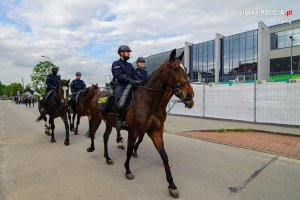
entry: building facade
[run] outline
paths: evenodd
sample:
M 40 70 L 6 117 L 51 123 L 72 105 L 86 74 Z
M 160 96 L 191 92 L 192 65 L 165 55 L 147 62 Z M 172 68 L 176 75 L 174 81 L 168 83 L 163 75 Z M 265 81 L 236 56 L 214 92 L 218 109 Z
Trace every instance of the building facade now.
M 178 54 L 185 50 L 184 64 L 189 70 L 190 79 L 194 82 L 227 82 L 231 80 L 268 80 L 272 75 L 285 74 L 300 74 L 300 20 L 296 20 L 289 23 L 267 27 L 263 22 L 258 22 L 257 29 L 252 30 L 228 36 L 217 33 L 213 40 L 203 42 L 194 44 L 190 42 L 185 42 L 185 48 L 178 49 Z M 151 74 L 169 56 L 170 52 L 165 52 L 159 54 L 153 55 L 146 58 L 146 66 Z

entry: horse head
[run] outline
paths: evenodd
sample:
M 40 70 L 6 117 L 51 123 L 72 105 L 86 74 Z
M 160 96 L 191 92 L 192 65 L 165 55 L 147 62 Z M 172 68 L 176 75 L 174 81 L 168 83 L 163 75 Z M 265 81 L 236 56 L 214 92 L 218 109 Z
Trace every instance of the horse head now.
M 68 80 L 61 80 L 58 86 L 58 95 L 60 99 L 60 101 L 63 105 L 67 105 L 68 103 L 68 99 L 67 99 L 69 92 L 69 87 L 70 79 Z
M 194 92 L 187 75 L 186 69 L 181 63 L 181 62 L 183 58 L 184 52 L 178 57 L 176 57 L 176 49 L 173 49 L 171 53 L 169 59 L 163 64 L 162 77 L 164 77 L 164 81 L 165 85 L 167 85 L 168 88 L 172 88 L 173 94 L 179 98 L 185 105 L 188 108 L 192 108 L 194 104 L 193 98 L 194 96 Z

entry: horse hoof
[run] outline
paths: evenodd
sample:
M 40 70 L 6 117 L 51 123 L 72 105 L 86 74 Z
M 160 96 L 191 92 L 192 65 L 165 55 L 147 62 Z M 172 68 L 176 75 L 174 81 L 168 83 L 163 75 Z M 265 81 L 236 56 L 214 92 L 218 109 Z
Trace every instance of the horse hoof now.
M 123 150 L 125 150 L 125 147 L 122 145 L 118 145 L 117 148 Z
M 51 140 L 51 143 L 55 143 L 56 141 L 53 137 Z
M 96 149 L 91 147 L 87 149 L 88 152 L 92 152 Z
M 176 189 L 170 189 L 169 187 L 169 192 L 172 197 L 174 198 L 178 198 L 179 196 L 178 190 Z
M 74 128 L 72 127 L 71 126 L 70 131 L 74 131 Z
M 134 152 L 133 155 L 133 157 L 137 158 L 138 156 L 137 152 Z
M 109 165 L 113 165 L 114 164 L 113 160 L 109 159 L 110 160 L 106 160 L 106 163 Z
M 78 135 L 78 131 L 75 131 L 74 134 L 77 135 Z
M 135 179 L 134 178 L 134 177 L 132 173 L 128 173 L 130 174 L 125 174 L 126 178 L 129 180 Z
M 68 141 L 70 140 L 65 140 L 64 142 L 65 146 L 68 146 L 70 142 Z

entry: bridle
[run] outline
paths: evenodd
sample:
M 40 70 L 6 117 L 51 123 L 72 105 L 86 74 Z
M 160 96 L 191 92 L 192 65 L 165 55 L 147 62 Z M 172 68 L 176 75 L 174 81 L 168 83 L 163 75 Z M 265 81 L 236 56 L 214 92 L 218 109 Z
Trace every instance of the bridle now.
M 186 82 L 180 83 L 176 82 L 172 88 L 173 89 L 161 89 L 151 88 L 143 86 L 137 86 L 140 88 L 146 89 L 151 91 L 164 92 L 171 92 L 176 95 L 180 95 L 181 91 L 180 87 L 181 88 L 186 84 L 192 82 L 189 80 L 184 81 Z M 168 66 L 168 81 L 170 80 L 174 80 L 176 81 L 173 70 L 177 70 L 181 72 L 179 73 L 184 73 L 183 68 L 180 66 L 175 69 L 169 63 Z

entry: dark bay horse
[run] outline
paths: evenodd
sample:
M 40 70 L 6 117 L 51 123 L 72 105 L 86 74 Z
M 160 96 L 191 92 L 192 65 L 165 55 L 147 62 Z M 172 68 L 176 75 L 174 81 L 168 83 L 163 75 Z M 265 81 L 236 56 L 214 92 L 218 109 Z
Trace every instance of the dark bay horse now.
M 73 111 L 73 114 L 72 119 L 70 123 L 71 130 L 74 130 L 74 132 L 75 135 L 79 134 L 78 133 L 78 127 L 80 123 L 80 118 L 83 116 L 88 116 L 89 118 L 91 112 L 91 108 L 90 103 L 93 97 L 95 96 L 99 89 L 98 84 L 95 85 L 91 84 L 93 85 L 89 87 L 79 93 L 78 96 L 77 104 L 72 107 Z M 74 128 L 74 124 L 76 116 L 77 116 L 76 126 L 75 129 Z
M 55 90 L 53 91 L 49 97 L 49 102 L 46 106 L 46 112 L 45 114 L 41 113 L 42 103 L 40 100 L 38 108 L 39 109 L 40 115 L 36 121 L 37 122 L 43 119 L 45 122 L 46 134 L 47 128 L 48 130 L 47 123 L 47 119 L 46 114 L 50 115 L 49 116 L 49 122 L 51 130 L 51 143 L 55 143 L 56 141 L 54 135 L 55 124 L 54 123 L 54 119 L 58 117 L 61 117 L 63 121 L 65 126 L 66 136 L 64 143 L 65 145 L 69 145 L 69 126 L 67 116 L 68 108 L 68 104 L 67 97 L 69 89 L 69 84 L 70 80 L 60 80 L 59 84 Z
M 135 147 L 136 138 L 142 139 L 145 133 L 147 133 L 160 155 L 164 165 L 167 180 L 169 184 L 169 191 L 172 197 L 178 198 L 179 194 L 173 180 L 170 168 L 167 154 L 164 147 L 163 135 L 164 125 L 167 116 L 166 107 L 174 93 L 187 108 L 192 108 L 194 104 L 193 97 L 194 97 L 194 93 L 185 70 L 181 62 L 183 56 L 183 52 L 177 59 L 176 54 L 176 48 L 171 53 L 169 59 L 162 64 L 148 79 L 144 84 L 135 91 L 132 104 L 125 113 L 125 118 L 128 124 L 127 158 L 125 164 L 126 173 L 125 175 L 127 179 L 133 179 L 134 177 L 130 169 L 129 163 Z M 96 112 L 97 108 L 95 107 L 99 98 L 107 95 L 107 92 L 102 92 L 94 97 L 92 101 L 93 110 L 96 110 L 92 114 L 90 126 L 91 134 L 91 145 L 86 151 L 91 152 L 95 150 L 94 141 L 95 132 L 100 124 L 102 119 L 106 122 L 106 129 L 103 136 L 104 140 L 104 156 L 106 159 L 107 164 L 113 164 L 113 160 L 109 157 L 107 143 L 112 129 L 115 125 L 116 121 L 115 116 L 110 114 Z

